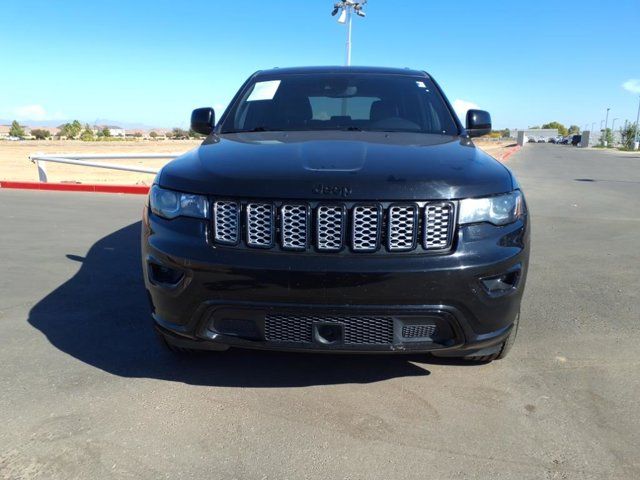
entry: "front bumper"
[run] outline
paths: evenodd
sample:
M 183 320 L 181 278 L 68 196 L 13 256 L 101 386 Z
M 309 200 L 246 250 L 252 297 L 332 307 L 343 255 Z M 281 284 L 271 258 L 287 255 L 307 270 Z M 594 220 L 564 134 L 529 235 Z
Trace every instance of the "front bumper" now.
M 509 334 L 519 311 L 526 278 L 529 252 L 528 218 L 504 227 L 482 224 L 459 227 L 453 252 L 445 255 L 390 255 L 294 253 L 214 247 L 207 242 L 206 222 L 187 218 L 166 220 L 145 212 L 142 234 L 142 259 L 145 281 L 156 327 L 170 342 L 194 348 L 220 349 L 232 346 L 252 348 L 336 352 L 431 352 L 466 355 L 499 346 Z M 274 319 L 285 322 L 276 328 L 303 328 L 298 338 L 287 334 L 273 335 Z M 382 337 L 367 331 L 370 318 L 384 323 Z M 505 277 L 514 285 L 510 288 L 492 291 L 493 279 Z M 403 332 L 416 330 L 415 325 L 430 335 L 405 336 Z M 330 335 L 323 337 L 323 324 Z

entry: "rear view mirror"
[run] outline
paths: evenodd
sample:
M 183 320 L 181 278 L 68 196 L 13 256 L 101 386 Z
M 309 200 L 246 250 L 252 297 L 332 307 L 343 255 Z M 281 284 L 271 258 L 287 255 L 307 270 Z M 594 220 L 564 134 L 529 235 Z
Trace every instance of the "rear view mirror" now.
M 200 108 L 193 110 L 191 117 L 191 129 L 196 132 L 204 135 L 208 135 L 212 132 L 215 125 L 215 113 L 213 109 L 209 107 L 204 108 Z
M 466 129 L 469 137 L 477 137 L 485 135 L 491 132 L 492 127 L 491 116 L 487 111 L 471 109 L 467 112 L 466 121 Z

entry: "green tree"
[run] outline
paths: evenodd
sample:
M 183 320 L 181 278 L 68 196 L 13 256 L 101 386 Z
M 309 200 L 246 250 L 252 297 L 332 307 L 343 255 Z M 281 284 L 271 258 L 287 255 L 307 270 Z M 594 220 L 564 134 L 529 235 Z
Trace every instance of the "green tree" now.
M 93 131 L 88 124 L 86 124 L 80 136 L 81 141 L 93 141 L 94 139 L 94 133 Z
M 568 135 L 568 131 L 566 127 L 562 124 L 558 122 L 554 121 L 549 123 L 542 125 L 542 129 L 557 129 L 559 134 L 563 136 L 564 136 Z
M 622 144 L 622 148 L 626 150 L 633 150 L 636 134 L 636 129 L 637 127 L 635 123 L 627 123 L 621 130 Z
M 172 136 L 177 139 L 188 139 L 189 137 L 189 132 L 183 129 L 177 127 L 172 129 Z
M 501 137 L 504 138 L 510 138 L 511 136 L 511 134 L 510 129 L 503 129 L 501 132 Z
M 33 135 L 36 139 L 40 140 L 50 138 L 51 134 L 49 130 L 43 129 L 32 129 L 31 131 L 31 135 Z
M 26 134 L 25 133 L 24 128 L 15 120 L 11 123 L 11 127 L 9 131 L 9 135 L 13 137 L 24 138 Z
M 158 133 L 154 132 L 156 131 L 152 131 L 149 133 L 149 137 L 153 139 L 156 139 L 158 137 Z
M 610 127 L 605 130 L 601 130 L 602 134 L 600 140 L 600 146 L 604 147 L 605 146 L 604 142 L 606 141 L 607 145 L 609 148 L 613 147 L 613 133 Z
M 66 137 L 70 139 L 74 139 L 78 137 L 82 131 L 82 126 L 78 120 L 74 120 L 73 122 L 62 125 L 60 132 L 60 135 Z
M 568 135 L 572 135 L 579 134 L 580 132 L 580 127 L 576 125 L 571 125 L 568 130 Z
M 106 138 L 110 137 L 112 136 L 109 128 L 108 127 L 104 127 L 101 131 L 103 136 Z

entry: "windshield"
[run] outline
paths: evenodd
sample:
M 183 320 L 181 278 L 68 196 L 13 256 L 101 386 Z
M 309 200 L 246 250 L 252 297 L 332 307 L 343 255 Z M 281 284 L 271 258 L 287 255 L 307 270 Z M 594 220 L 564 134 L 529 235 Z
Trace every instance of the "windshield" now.
M 221 127 L 221 133 L 272 131 L 347 130 L 407 132 L 449 135 L 458 135 L 458 129 L 450 111 L 434 84 L 425 76 L 345 73 L 341 74 L 291 74 L 261 78 L 249 85 L 237 102 L 232 106 Z

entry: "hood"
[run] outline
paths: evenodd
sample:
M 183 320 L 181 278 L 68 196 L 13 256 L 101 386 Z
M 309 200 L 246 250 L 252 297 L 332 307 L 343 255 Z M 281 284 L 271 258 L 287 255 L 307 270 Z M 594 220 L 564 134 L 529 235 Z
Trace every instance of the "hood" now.
M 314 132 L 272 132 L 211 135 L 202 145 L 167 164 L 158 176 L 158 183 L 164 187 L 187 192 L 220 196 L 259 198 L 306 199 L 397 200 L 453 199 L 503 193 L 512 190 L 511 174 L 503 165 L 477 148 L 466 138 L 424 134 L 371 132 Z

